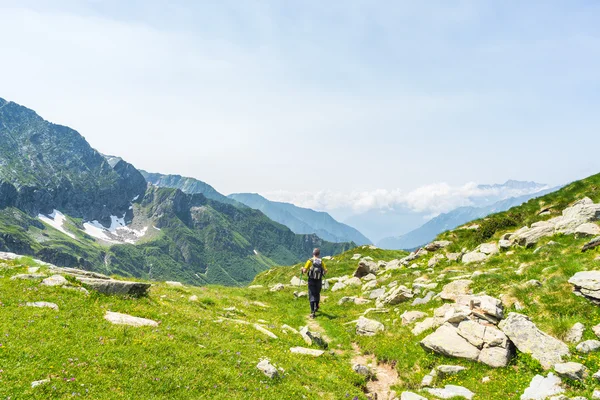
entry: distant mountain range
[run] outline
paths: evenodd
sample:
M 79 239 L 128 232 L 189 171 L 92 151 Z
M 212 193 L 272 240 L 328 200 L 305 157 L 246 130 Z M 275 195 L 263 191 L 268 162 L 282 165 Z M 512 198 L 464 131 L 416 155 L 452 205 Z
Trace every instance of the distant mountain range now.
M 271 201 L 257 194 L 246 193 L 230 194 L 228 197 L 251 208 L 256 209 L 261 211 L 271 219 L 288 227 L 295 233 L 314 233 L 326 240 L 334 242 L 353 242 L 358 245 L 371 244 L 371 241 L 356 229 L 352 227 L 337 221 L 327 213 L 299 207 L 289 203 L 277 202 Z
M 326 241 L 313 234 L 295 234 L 288 228 L 271 220 L 261 212 L 242 205 L 221 195 L 208 185 L 199 182 L 171 176 L 155 178 L 152 174 L 145 174 L 156 184 L 148 185 L 143 174 L 132 165 L 115 156 L 104 156 L 92 148 L 80 134 L 72 129 L 45 121 L 33 111 L 17 104 L 0 99 L 0 250 L 33 256 L 60 266 L 80 267 L 105 273 L 162 280 L 175 280 L 195 284 L 218 283 L 228 285 L 240 285 L 250 282 L 257 273 L 276 265 L 289 265 L 305 260 L 316 246 L 321 248 L 324 255 L 336 254 L 352 248 L 354 243 L 334 243 Z M 198 193 L 184 193 L 180 188 Z
M 453 229 L 470 221 L 482 218 L 491 214 L 508 210 L 513 207 L 518 206 L 530 200 L 548 194 L 561 188 L 557 187 L 517 197 L 513 197 L 495 202 L 493 204 L 481 207 L 460 207 L 449 212 L 441 214 L 427 222 L 420 227 L 400 236 L 385 238 L 376 243 L 378 246 L 385 249 L 414 249 L 430 242 L 439 234 L 445 231 Z M 543 185 L 532 183 L 526 183 L 528 188 L 535 187 L 547 187 Z

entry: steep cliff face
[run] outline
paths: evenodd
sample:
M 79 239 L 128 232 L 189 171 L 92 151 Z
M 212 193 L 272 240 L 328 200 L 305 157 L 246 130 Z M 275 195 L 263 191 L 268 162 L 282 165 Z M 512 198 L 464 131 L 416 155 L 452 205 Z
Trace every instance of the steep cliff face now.
M 0 203 L 3 207 L 14 206 L 32 215 L 52 213 L 55 208 L 74 217 L 86 220 L 97 220 L 109 226 L 111 215 L 123 216 L 128 212 L 132 199 L 143 196 L 146 186 L 143 176 L 131 165 L 121 161 L 112 166 L 102 155 L 92 148 L 79 133 L 72 129 L 45 121 L 33 111 L 17 104 L 0 100 Z

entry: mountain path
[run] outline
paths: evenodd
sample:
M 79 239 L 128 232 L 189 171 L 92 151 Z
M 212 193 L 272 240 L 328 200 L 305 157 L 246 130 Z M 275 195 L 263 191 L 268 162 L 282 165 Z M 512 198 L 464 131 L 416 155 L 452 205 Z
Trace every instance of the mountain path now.
M 367 382 L 367 394 L 375 394 L 375 399 L 382 400 L 386 400 L 396 398 L 395 392 L 391 390 L 391 386 L 395 385 L 398 381 L 398 374 L 392 364 L 378 363 L 374 355 L 364 355 L 361 350 L 358 344 L 352 342 L 352 346 L 355 353 L 354 357 L 352 359 L 352 365 L 359 364 L 369 366 L 376 378 Z

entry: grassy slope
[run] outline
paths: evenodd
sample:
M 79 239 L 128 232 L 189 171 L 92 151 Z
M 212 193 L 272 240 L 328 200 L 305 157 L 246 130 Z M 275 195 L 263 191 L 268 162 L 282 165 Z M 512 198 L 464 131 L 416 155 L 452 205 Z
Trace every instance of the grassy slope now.
M 147 298 L 137 299 L 114 298 L 93 294 L 89 297 L 61 289 L 39 287 L 36 282 L 10 281 L 8 277 L 23 270 L 0 269 L 0 321 L 12 321 L 0 326 L 0 397 L 70 397 L 73 392 L 93 398 L 302 398 L 329 398 L 364 397 L 360 390 L 365 381 L 350 370 L 351 343 L 358 343 L 363 351 L 375 354 L 379 360 L 394 363 L 401 379 L 396 389 L 417 391 L 422 377 L 438 364 L 465 365 L 468 371 L 435 383 L 437 387 L 450 383 L 466 386 L 477 394 L 476 399 L 518 399 L 535 374 L 541 372 L 539 365 L 529 357 L 518 353 L 508 368 L 493 369 L 483 365 L 426 353 L 417 342 L 429 332 L 415 338 L 400 322 L 400 315 L 407 310 L 421 310 L 430 314 L 443 303 L 440 299 L 416 308 L 407 303 L 388 308 L 388 313 L 367 315 L 384 323 L 386 331 L 372 338 L 355 336 L 353 321 L 370 306 L 336 305 L 341 296 L 360 294 L 360 288 L 349 288 L 335 293 L 325 292 L 323 314 L 316 320 L 333 340 L 332 348 L 343 351 L 315 359 L 288 354 L 289 347 L 304 345 L 299 336 L 283 333 L 280 328 L 284 323 L 297 328 L 306 322 L 307 300 L 294 300 L 292 286 L 273 294 L 267 288 L 251 289 L 214 287 L 174 289 L 156 285 Z M 483 264 L 466 266 L 456 262 L 442 261 L 431 273 L 426 266 L 431 254 L 417 261 L 417 268 L 396 270 L 382 285 L 395 280 L 409 287 L 418 275 L 440 282 L 437 291 L 453 277 L 479 271 L 488 272 L 473 279 L 475 293 L 484 291 L 493 296 L 507 295 L 508 303 L 517 300 L 525 307 L 523 311 L 544 331 L 561 339 L 575 322 L 582 322 L 587 328 L 583 340 L 595 338 L 590 328 L 600 322 L 600 308 L 573 294 L 567 280 L 578 270 L 600 269 L 599 250 L 580 253 L 581 246 L 588 240 L 559 235 L 540 241 L 541 252 L 518 248 L 512 256 L 504 253 L 493 256 Z M 571 202 L 587 195 L 598 202 L 600 176 L 595 176 L 550 195 L 480 222 L 482 233 L 490 226 L 494 240 L 513 226 L 500 223 L 517 214 L 516 227 L 543 217 L 536 216 L 541 204 L 554 206 L 555 215 Z M 349 273 L 357 266 L 351 258 L 354 252 L 382 261 L 401 257 L 403 253 L 361 248 L 344 253 L 328 264 L 331 277 Z M 162 321 L 159 328 L 124 328 L 110 325 L 101 319 L 105 310 L 125 312 Z M 257 276 L 255 284 L 288 283 L 299 269 L 295 266 L 275 269 Z M 249 326 L 227 322 L 214 323 L 222 315 L 254 322 L 262 319 L 280 340 L 269 339 Z M 472 248 L 484 238 L 477 232 L 460 230 L 441 235 L 455 240 L 454 247 Z M 282 379 L 268 380 L 254 367 L 261 357 L 266 357 L 287 371 Z M 596 384 L 591 377 L 582 384 L 567 382 L 567 396 L 590 396 Z M 572 355 L 569 360 L 584 363 L 592 374 L 600 368 L 598 352 L 583 357 L 571 346 Z M 54 301 L 62 308 L 58 311 L 20 307 L 24 301 Z M 51 384 L 31 390 L 30 382 L 52 376 Z M 544 284 L 539 288 L 527 288 L 524 283 L 536 278 Z M 196 303 L 186 300 L 190 294 L 197 294 L 201 300 Z M 515 273 L 523 263 L 529 264 L 522 276 Z M 240 312 L 226 312 L 222 308 L 235 306 Z M 253 301 L 264 302 L 269 308 L 254 305 Z M 482 385 L 481 379 L 487 376 L 491 381 Z M 558 245 L 545 246 L 551 239 Z M 516 310 L 509 304 L 506 313 Z M 74 382 L 63 380 L 74 377 Z

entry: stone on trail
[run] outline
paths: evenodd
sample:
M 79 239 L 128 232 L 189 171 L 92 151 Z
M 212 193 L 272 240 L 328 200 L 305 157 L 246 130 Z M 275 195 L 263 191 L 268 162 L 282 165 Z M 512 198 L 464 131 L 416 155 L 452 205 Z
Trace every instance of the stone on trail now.
M 120 313 L 107 311 L 104 317 L 106 320 L 114 324 L 121 325 L 126 325 L 138 327 L 143 326 L 151 326 L 155 327 L 158 326 L 158 322 L 148 319 L 144 318 L 136 317 L 129 315 Z
M 463 398 L 469 400 L 471 400 L 475 394 L 466 388 L 461 386 L 451 385 L 447 385 L 443 388 L 430 388 L 424 389 L 434 396 L 443 399 Z
M 587 376 L 587 368 L 583 365 L 579 363 L 571 362 L 556 364 L 554 368 L 557 374 L 561 377 L 579 381 L 583 381 Z
M 583 324 L 578 322 L 574 324 L 572 328 L 568 331 L 565 337 L 565 341 L 576 344 L 577 343 L 581 342 L 585 328 Z
M 273 285 L 270 289 L 271 292 L 275 292 L 283 290 L 285 287 L 282 283 L 278 283 L 278 284 Z
M 363 285 L 361 290 L 364 292 L 375 288 L 376 287 L 378 283 L 377 280 L 372 280 L 370 281 L 369 281 Z
M 51 286 L 49 287 L 67 285 L 70 283 L 61 275 L 54 275 L 52 276 L 47 278 L 42 281 L 41 285 L 46 286 Z
M 121 295 L 142 296 L 146 294 L 151 285 L 150 283 L 135 282 L 127 281 L 121 281 L 110 279 L 81 278 L 77 278 L 77 280 L 86 286 L 100 293 L 108 295 Z
M 363 336 L 372 336 L 376 335 L 379 331 L 384 331 L 385 328 L 383 324 L 375 320 L 369 319 L 361 316 L 356 323 L 356 334 Z
M 307 348 L 299 347 L 293 347 L 289 349 L 291 353 L 298 354 L 309 355 L 314 357 L 318 357 L 324 354 L 324 350 L 311 349 Z
M 26 305 L 28 307 L 47 308 L 50 308 L 57 311 L 59 310 L 59 306 L 54 303 L 41 301 L 39 302 L 27 302 Z
M 450 283 L 444 286 L 441 293 L 440 292 L 440 297 L 445 300 L 456 300 L 458 296 L 463 295 L 470 294 L 471 292 L 470 285 L 474 282 L 470 280 L 464 280 L 460 279 L 462 280 L 457 280 Z
M 521 400 L 544 400 L 552 396 L 564 393 L 564 390 L 561 386 L 562 380 L 550 372 L 546 378 L 540 375 L 536 375 L 532 380 L 529 386 L 520 397 Z
M 586 354 L 596 351 L 600 350 L 600 341 L 596 340 L 588 340 L 578 344 L 576 348 L 577 351 Z
M 311 345 L 315 345 L 323 349 L 328 349 L 328 343 L 322 336 L 319 332 L 310 331 L 306 325 L 300 329 L 299 333 L 302 337 L 306 343 L 306 344 Z
M 268 359 L 264 359 L 258 363 L 256 367 L 267 377 L 272 379 L 278 376 L 278 370 L 270 363 Z
M 539 361 L 544 369 L 550 369 L 556 364 L 561 363 L 563 357 L 570 355 L 569 349 L 567 345 L 561 341 L 539 330 L 535 324 L 526 315 L 515 313 L 510 313 L 507 319 L 500 322 L 499 327 L 522 353 L 530 354 L 534 358 Z

